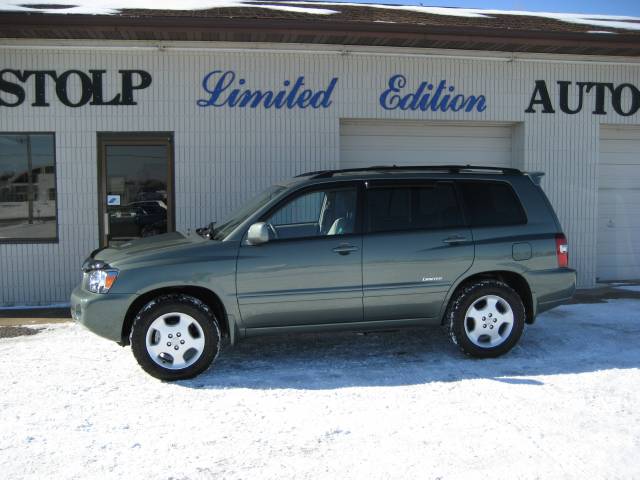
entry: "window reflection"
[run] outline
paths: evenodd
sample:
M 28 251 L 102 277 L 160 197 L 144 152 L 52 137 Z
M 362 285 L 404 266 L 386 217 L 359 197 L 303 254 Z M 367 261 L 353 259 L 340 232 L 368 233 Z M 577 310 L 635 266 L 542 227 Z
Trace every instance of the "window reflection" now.
M 56 238 L 56 192 L 54 138 L 54 134 L 0 134 L 0 240 L 37 240 Z
M 136 238 L 151 236 L 167 232 L 168 206 L 168 164 L 167 147 L 163 145 L 107 145 L 106 150 L 106 169 L 107 209 L 109 225 L 109 245 Z

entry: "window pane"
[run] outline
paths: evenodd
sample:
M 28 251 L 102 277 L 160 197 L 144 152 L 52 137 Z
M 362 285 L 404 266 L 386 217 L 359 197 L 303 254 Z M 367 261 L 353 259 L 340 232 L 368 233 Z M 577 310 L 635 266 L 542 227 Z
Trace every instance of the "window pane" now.
M 287 204 L 275 213 L 271 218 L 270 223 L 273 225 L 280 225 L 318 222 L 320 216 L 320 212 L 325 196 L 324 192 L 313 192 L 298 197 Z
M 56 199 L 54 138 L 52 134 L 0 134 L 0 240 L 28 239 L 54 239 L 56 235 Z
M 357 205 L 357 188 L 340 188 L 309 192 L 303 194 L 291 200 L 272 215 L 267 222 L 274 226 L 279 239 L 286 239 L 348 234 L 355 232 L 355 220 Z
M 270 187 L 232 212 L 224 219 L 219 223 L 215 227 L 213 240 L 223 240 L 237 227 L 258 209 L 260 208 L 276 196 L 280 194 L 285 187 L 275 185 Z
M 460 207 L 459 207 L 454 187 L 450 184 L 438 184 L 434 187 L 428 188 L 417 188 L 417 194 L 418 198 L 417 205 L 417 211 L 414 220 L 414 225 L 418 228 L 434 229 L 459 227 L 464 224 Z
M 168 185 L 169 173 L 169 152 L 166 144 L 134 145 L 112 145 L 106 144 L 104 162 L 106 178 L 106 194 L 118 199 L 117 205 L 105 205 L 108 216 L 108 246 L 116 245 L 136 238 L 156 235 L 168 232 L 168 221 L 171 204 Z
M 375 188 L 367 192 L 367 207 L 369 222 L 369 230 L 373 232 L 407 230 L 412 228 L 411 207 L 411 188 L 405 187 L 397 188 Z
M 521 205 L 510 186 L 504 183 L 494 182 L 461 182 L 463 196 L 470 218 L 469 220 L 472 226 L 486 226 L 509 225 L 526 223 L 526 219 Z
M 454 187 L 449 184 L 434 184 L 422 186 L 403 186 L 371 189 L 367 193 L 367 208 L 369 223 L 369 231 L 374 232 L 409 230 L 451 228 L 463 225 L 462 215 L 458 205 Z

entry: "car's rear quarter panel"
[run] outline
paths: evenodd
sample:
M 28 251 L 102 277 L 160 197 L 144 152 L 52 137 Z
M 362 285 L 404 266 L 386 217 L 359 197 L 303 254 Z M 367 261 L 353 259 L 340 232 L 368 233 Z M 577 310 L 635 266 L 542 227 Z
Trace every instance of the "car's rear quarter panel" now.
M 467 272 L 467 276 L 486 271 L 503 270 L 521 274 L 528 283 L 532 293 L 535 314 L 570 298 L 575 290 L 575 270 L 564 268 L 558 268 L 556 249 L 556 234 L 563 232 L 557 218 L 540 187 L 534 184 L 528 176 L 517 176 L 508 178 L 525 211 L 528 223 L 519 225 L 472 228 L 475 245 L 475 259 L 473 267 Z
M 458 277 L 444 297 L 441 297 L 441 319 L 456 288 L 472 276 L 487 272 L 505 271 L 521 275 L 527 283 L 532 293 L 533 315 L 566 301 L 571 297 L 575 289 L 575 271 L 567 268 L 558 268 L 555 238 L 557 234 L 562 233 L 562 228 L 550 203 L 541 188 L 526 175 L 482 174 L 476 173 L 452 175 L 426 173 L 418 175 L 408 173 L 406 177 L 432 180 L 495 181 L 509 183 L 521 203 L 527 218 L 526 224 L 472 228 L 474 244 L 474 260 L 470 268 L 462 275 Z

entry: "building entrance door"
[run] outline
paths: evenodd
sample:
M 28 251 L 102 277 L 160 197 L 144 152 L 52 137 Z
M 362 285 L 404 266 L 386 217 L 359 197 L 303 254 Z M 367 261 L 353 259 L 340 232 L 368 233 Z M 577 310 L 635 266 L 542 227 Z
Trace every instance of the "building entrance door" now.
M 100 224 L 101 246 L 113 246 L 138 238 L 152 236 L 174 230 L 173 169 L 173 148 L 172 135 L 167 133 L 141 133 L 137 134 L 99 134 L 98 141 L 99 160 Z

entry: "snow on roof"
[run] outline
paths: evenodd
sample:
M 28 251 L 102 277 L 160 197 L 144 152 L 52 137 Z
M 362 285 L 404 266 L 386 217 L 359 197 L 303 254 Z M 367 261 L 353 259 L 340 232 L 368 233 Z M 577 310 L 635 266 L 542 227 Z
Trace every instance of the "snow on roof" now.
M 569 13 L 535 12 L 527 11 L 480 9 L 476 9 L 449 7 L 436 7 L 417 5 L 396 5 L 368 3 L 326 2 L 303 1 L 294 2 L 303 5 L 324 5 L 333 7 L 346 6 L 364 6 L 382 9 L 405 11 L 412 11 L 420 13 L 475 18 L 489 18 L 496 15 L 529 16 L 547 18 L 572 23 L 602 27 L 635 30 L 640 30 L 640 17 L 612 15 L 604 15 Z M 597 33 L 613 33 L 599 31 Z
M 295 1 L 296 4 L 313 5 L 323 5 L 335 7 L 343 6 L 362 7 L 368 7 L 388 10 L 405 11 L 430 14 L 474 18 L 489 18 L 484 10 L 468 9 L 452 7 L 434 7 L 418 5 L 379 4 L 371 3 L 328 2 L 316 2 L 303 0 L 301 1 Z
M 239 7 L 274 10 L 314 15 L 330 15 L 340 13 L 340 7 L 373 8 L 394 11 L 414 12 L 425 14 L 472 18 L 492 18 L 503 15 L 545 18 L 569 23 L 592 26 L 602 29 L 609 28 L 640 31 L 640 17 L 612 15 L 540 12 L 424 6 L 418 5 L 396 5 L 369 3 L 327 2 L 304 0 L 300 1 L 244 0 L 74 0 L 65 0 L 61 2 L 45 0 L 0 0 L 0 11 L 29 12 L 56 14 L 81 14 L 110 15 L 119 14 L 122 10 L 179 11 L 191 11 Z M 591 33 L 616 33 L 605 30 L 592 30 Z
M 84 14 L 107 15 L 116 14 L 125 9 L 156 10 L 174 10 L 178 11 L 203 10 L 218 8 L 249 7 L 312 14 L 318 14 L 323 15 L 337 13 L 337 10 L 307 6 L 297 6 L 293 4 L 284 4 L 280 5 L 269 2 L 265 3 L 249 0 L 110 0 L 68 0 L 61 2 L 42 0 L 0 0 L 0 11 L 15 11 L 57 14 Z
M 489 10 L 475 10 L 489 15 L 496 14 L 522 16 L 533 16 L 552 19 L 566 22 L 584 25 L 596 26 L 604 28 L 611 28 L 635 30 L 640 30 L 640 17 L 604 15 L 565 13 L 537 12 L 511 11 Z

